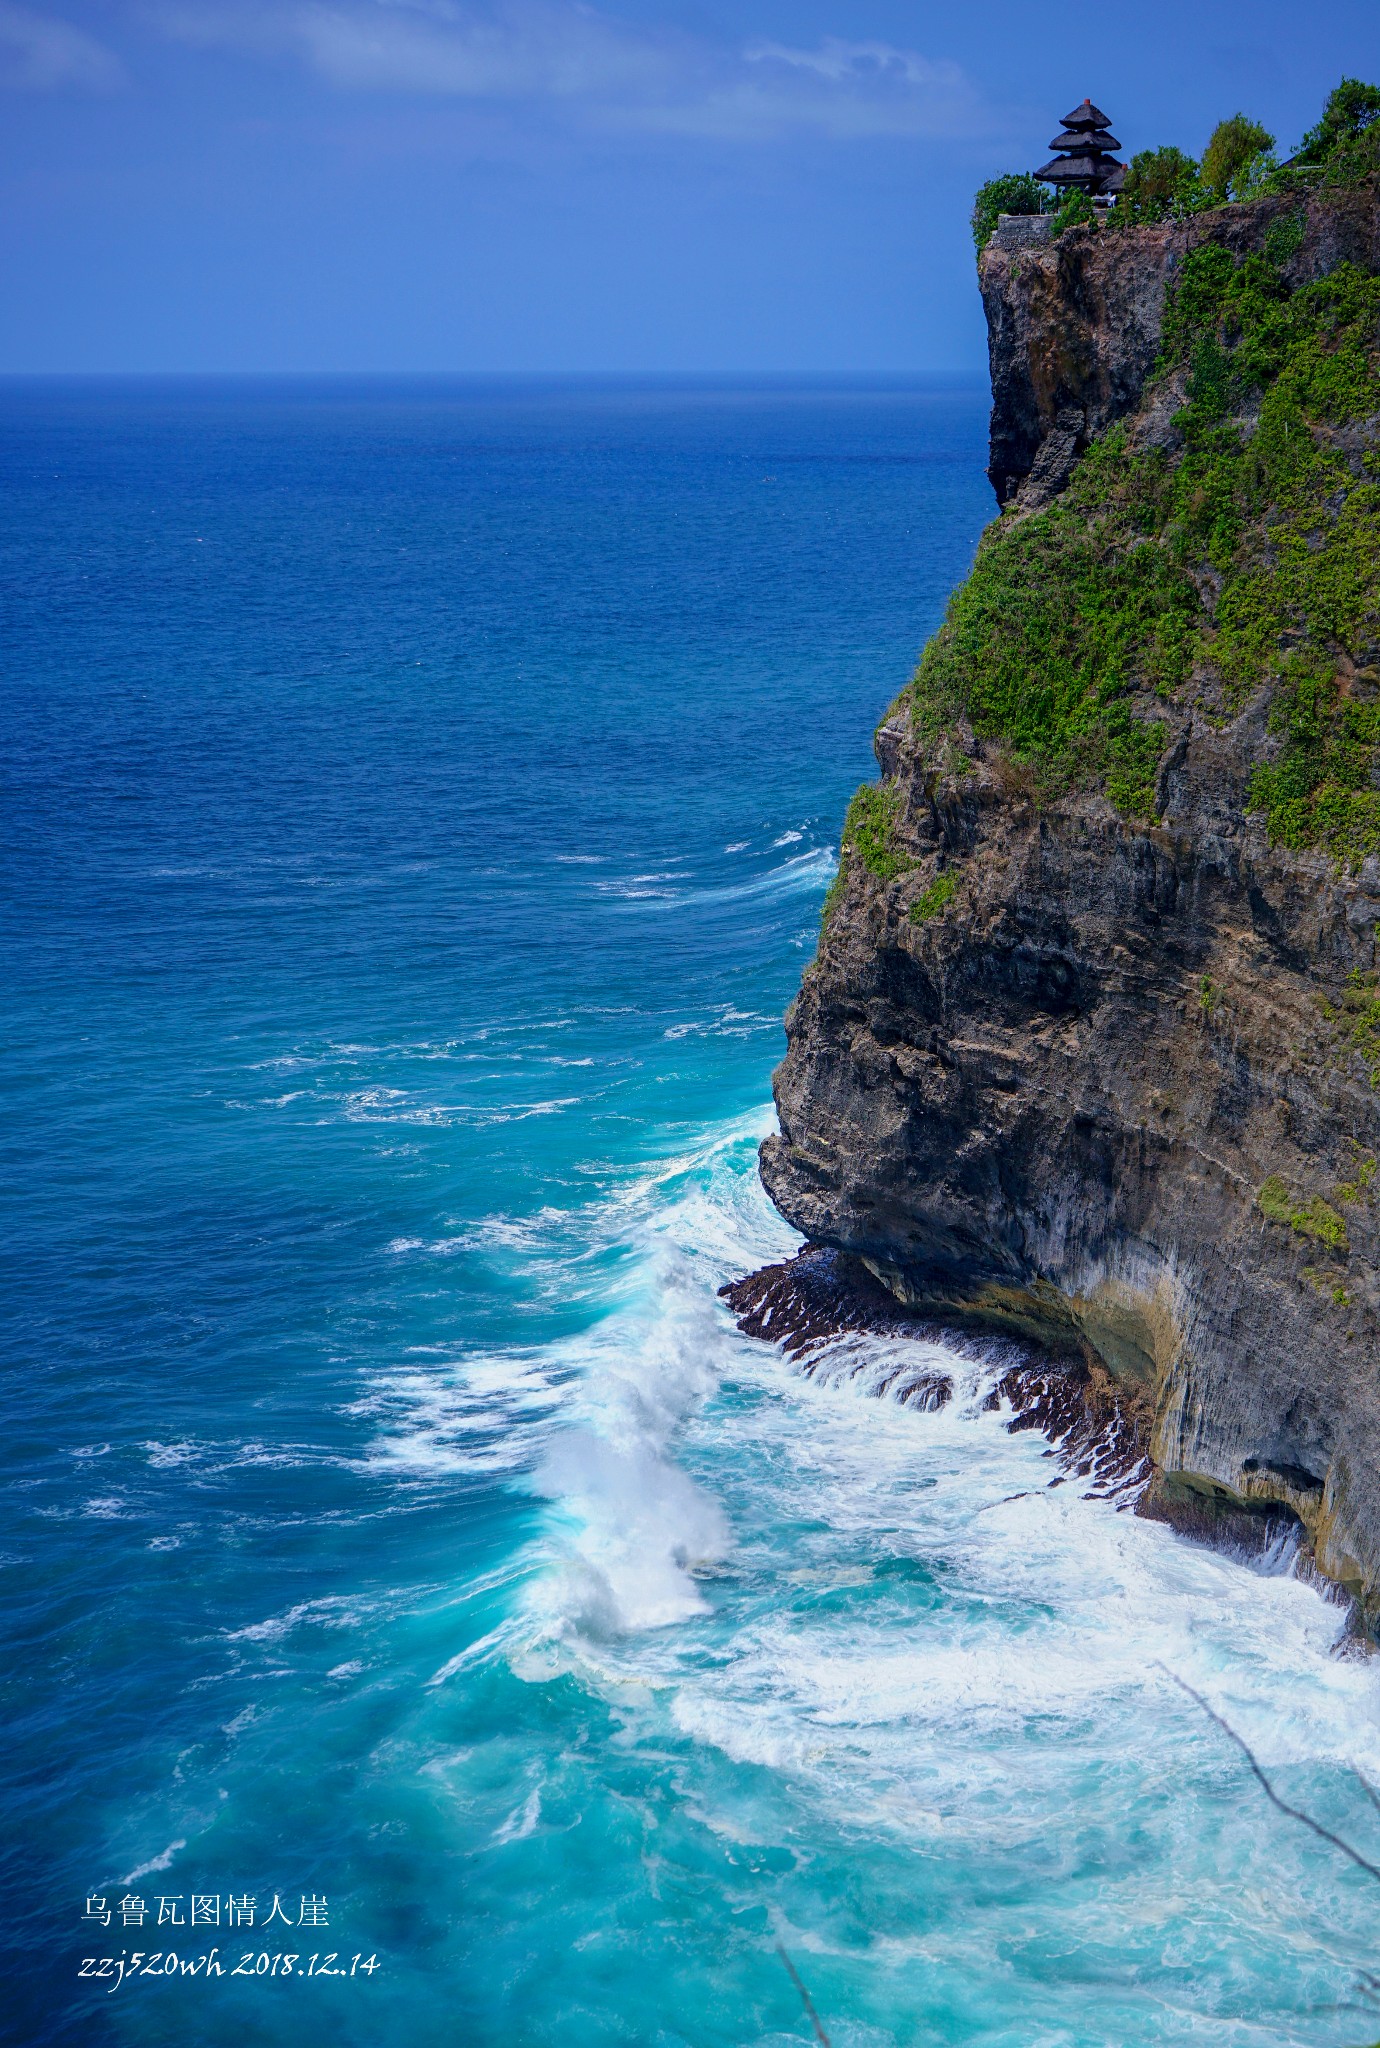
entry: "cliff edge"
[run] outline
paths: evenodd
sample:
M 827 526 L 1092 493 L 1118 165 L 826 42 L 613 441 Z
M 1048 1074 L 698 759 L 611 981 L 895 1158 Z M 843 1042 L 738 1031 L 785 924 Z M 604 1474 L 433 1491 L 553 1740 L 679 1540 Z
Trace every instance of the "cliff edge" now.
M 1224 208 L 1177 225 L 1070 230 L 1054 244 L 990 245 L 979 262 L 993 364 L 992 479 L 1003 506 L 921 667 L 876 734 L 882 780 L 854 798 L 816 958 L 787 1017 L 788 1053 L 774 1080 L 781 1132 L 762 1146 L 761 1176 L 778 1209 L 811 1240 L 860 1258 L 896 1299 L 931 1315 L 1031 1338 L 1105 1368 L 1144 1420 L 1155 1471 L 1146 1506 L 1194 1522 L 1269 1510 L 1297 1516 L 1320 1569 L 1380 1616 L 1380 1180 L 1380 192 L 1370 183 Z

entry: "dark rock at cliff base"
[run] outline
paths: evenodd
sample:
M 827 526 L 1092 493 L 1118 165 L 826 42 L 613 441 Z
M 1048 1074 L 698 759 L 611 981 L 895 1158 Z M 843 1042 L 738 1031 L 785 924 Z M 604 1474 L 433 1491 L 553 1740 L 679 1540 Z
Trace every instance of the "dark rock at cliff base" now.
M 1298 1523 L 1317 1567 L 1374 1618 L 1380 1613 L 1380 1186 L 1380 859 L 1274 845 L 1250 799 L 1253 771 L 1279 755 L 1269 682 L 1234 700 L 1142 690 L 1164 739 L 1148 816 L 1121 815 L 1094 778 L 1041 787 L 1011 754 L 962 723 L 936 736 L 903 700 L 880 728 L 886 861 L 846 860 L 813 964 L 787 1017 L 788 1053 L 774 1080 L 781 1132 L 762 1145 L 761 1176 L 778 1209 L 815 1244 L 845 1255 L 898 1305 L 947 1329 L 985 1329 L 1083 1365 L 1135 1423 L 1153 1471 L 1142 1507 L 1195 1531 L 1240 1537 Z M 1156 352 L 1166 286 L 1195 239 L 1217 238 L 1236 256 L 1271 244 L 1276 271 L 1297 285 L 1347 261 L 1380 272 L 1380 210 L 1374 186 L 1227 208 L 1180 225 L 1071 233 L 1038 254 L 985 253 L 981 267 L 994 366 L 993 473 L 1000 496 L 1057 494 L 1084 441 L 1125 414 L 1132 448 L 1172 449 L 1184 390 L 1163 381 L 1140 402 Z M 1337 702 L 1370 706 L 1380 672 L 1372 655 L 1338 653 Z M 1380 460 L 1379 418 L 1356 428 L 1357 485 Z M 1050 1380 L 1043 1397 L 1053 1417 L 1070 1383 Z M 1287 674 L 1287 637 L 1273 671 Z
M 808 1245 L 792 1259 L 769 1265 L 719 1288 L 720 1296 L 729 1304 L 743 1334 L 777 1343 L 788 1356 L 799 1360 L 821 1345 L 846 1333 L 867 1331 L 879 1334 L 934 1335 L 883 1286 L 860 1261 L 825 1245 Z
M 1008 1429 L 1043 1431 L 1062 1470 L 1051 1486 L 1070 1478 L 1087 1482 L 1088 1497 L 1111 1499 L 1128 1506 L 1140 1501 L 1149 1483 L 1148 1410 L 1129 1390 L 1117 1388 L 1099 1363 L 1080 1349 L 1058 1358 L 1040 1347 L 942 1325 L 911 1310 L 877 1280 L 861 1261 L 827 1246 L 808 1245 L 792 1259 L 768 1266 L 720 1288 L 743 1333 L 775 1344 L 810 1377 L 827 1362 L 836 1374 L 840 1364 L 839 1340 L 862 1335 L 909 1338 L 987 1367 L 994 1376 L 985 1404 L 988 1409 L 1009 1408 Z M 953 1399 L 953 1378 L 922 1363 L 902 1358 L 879 1374 L 869 1372 L 867 1358 L 853 1351 L 843 1365 L 843 1377 L 866 1377 L 871 1393 L 932 1412 Z

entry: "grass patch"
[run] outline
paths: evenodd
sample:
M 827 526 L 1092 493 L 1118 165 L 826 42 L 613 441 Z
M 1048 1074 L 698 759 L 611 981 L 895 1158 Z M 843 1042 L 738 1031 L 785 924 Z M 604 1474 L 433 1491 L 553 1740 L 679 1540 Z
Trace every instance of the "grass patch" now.
M 1346 1224 L 1342 1215 L 1318 1194 L 1304 1201 L 1295 1199 L 1280 1176 L 1270 1176 L 1257 1193 L 1257 1205 L 1263 1215 L 1271 1222 L 1289 1227 L 1297 1233 L 1317 1240 L 1336 1250 L 1345 1251 L 1349 1248 Z
M 900 809 L 900 795 L 897 789 L 865 784 L 855 793 L 846 816 L 842 837 L 842 851 L 855 853 L 869 873 L 882 880 L 890 880 L 908 869 L 914 862 L 895 845 L 894 832 Z
M 946 870 L 936 875 L 920 896 L 911 906 L 908 915 L 912 923 L 921 924 L 943 916 L 959 890 L 959 877 L 953 870 Z
M 1324 1272 L 1312 1267 L 1304 1267 L 1303 1278 L 1320 1293 L 1325 1295 L 1338 1307 L 1350 1307 L 1352 1297 L 1344 1285 L 1336 1282 L 1333 1274 Z
M 1375 1155 L 1364 1152 L 1356 1141 L 1352 1140 L 1354 1179 L 1338 1186 L 1337 1198 L 1340 1202 L 1349 1204 L 1367 1200 L 1377 1172 L 1377 1161 Z
M 823 902 L 823 923 L 827 925 L 843 894 L 852 858 L 856 858 L 867 872 L 884 881 L 892 880 L 915 864 L 896 844 L 894 835 L 900 809 L 900 794 L 896 789 L 877 785 L 862 785 L 850 802 L 841 837 L 839 868 Z
M 1380 1089 L 1380 985 L 1380 971 L 1353 969 L 1348 976 L 1338 1001 L 1334 1003 L 1325 998 L 1319 1000 L 1324 1019 L 1340 1029 L 1345 1044 L 1360 1055 L 1366 1066 L 1372 1087 Z

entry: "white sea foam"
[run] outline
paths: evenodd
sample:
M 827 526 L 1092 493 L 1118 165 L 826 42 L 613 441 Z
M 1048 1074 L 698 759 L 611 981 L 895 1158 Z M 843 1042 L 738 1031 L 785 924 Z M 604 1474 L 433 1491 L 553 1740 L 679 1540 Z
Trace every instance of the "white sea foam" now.
M 417 1103 L 401 1090 L 377 1085 L 345 1095 L 342 1106 L 346 1119 L 357 1122 L 381 1122 L 433 1126 L 455 1124 L 483 1129 L 556 1114 L 579 1103 L 584 1098 L 571 1096 L 529 1102 L 477 1105 L 466 1104 Z
M 1038 1434 L 1012 1433 L 984 1403 L 997 1371 L 934 1342 L 852 1335 L 827 1348 L 810 1379 L 768 1347 L 740 1338 L 713 1292 L 721 1280 L 791 1251 L 797 1241 L 766 1203 L 752 1167 L 755 1142 L 772 1123 L 765 1110 L 701 1134 L 580 1214 L 552 1215 L 552 1244 L 627 1243 L 637 1256 L 604 1320 L 557 1345 L 456 1360 L 395 1377 L 372 1396 L 393 1420 L 372 1456 L 418 1475 L 507 1468 L 548 1502 L 547 1525 L 507 1629 L 461 1646 L 433 1683 L 497 1653 L 530 1678 L 571 1670 L 596 1689 L 660 1700 L 667 1727 L 729 1757 L 799 1776 L 844 1824 L 1006 1841 L 1039 1830 L 1074 1758 L 1130 1744 L 1148 1772 L 1170 1773 L 1174 1749 L 1221 1740 L 1159 1667 L 1178 1672 L 1212 1700 L 1275 1767 L 1347 1761 L 1380 1776 L 1380 1686 L 1370 1665 L 1333 1656 L 1343 1616 L 1276 1558 L 1251 1568 L 1064 1485 Z M 937 1413 L 900 1405 L 895 1392 L 920 1371 L 951 1376 L 956 1397 Z
M 541 1353 L 512 1351 L 452 1359 L 440 1357 L 429 1370 L 393 1371 L 379 1378 L 353 1412 L 380 1419 L 384 1428 L 365 1454 L 367 1463 L 420 1479 L 472 1473 L 516 1471 L 532 1463 L 544 1438 L 543 1423 L 562 1398 L 563 1377 Z
M 514 1810 L 492 1835 L 494 1845 L 501 1846 L 511 1842 L 523 1840 L 534 1832 L 539 1822 L 541 1813 L 541 1802 L 540 1789 L 535 1786 L 522 1805 Z
M 1199 1749 L 1213 1736 L 1157 1667 L 1176 1669 L 1218 1704 L 1270 1765 L 1329 1759 L 1375 1770 L 1380 1762 L 1376 1680 L 1368 1667 L 1331 1657 L 1341 1616 L 1299 1580 L 1258 1573 L 1049 1481 L 1050 1465 L 1036 1436 L 1012 1436 L 969 1401 L 932 1415 L 874 1400 L 857 1384 L 840 1382 L 775 1400 L 743 1430 L 720 1427 L 714 1461 L 755 1463 L 754 1520 L 768 1530 L 813 1523 L 819 1548 L 840 1562 L 869 1558 L 870 1587 L 841 1601 L 780 1598 L 780 1556 L 760 1540 L 734 1560 L 759 1589 L 723 1622 L 711 1662 L 653 1642 L 624 1641 L 618 1659 L 591 1659 L 591 1678 L 668 1687 L 674 1725 L 732 1756 L 800 1770 L 839 1822 L 926 1836 L 942 1809 L 944 1831 L 1009 1842 L 1048 1825 L 1048 1794 L 1088 1752 L 1136 1744 L 1162 1774 L 1179 1744 Z M 887 1574 L 906 1567 L 940 1577 L 946 1598 L 918 1606 L 887 1592 Z M 1004 1787 L 1001 1820 L 990 1809 L 995 1785 Z
M 535 1478 L 536 1487 L 555 1504 L 551 1567 L 529 1592 L 528 1607 L 542 1654 L 572 1634 L 595 1641 L 629 1631 L 661 1628 L 710 1611 L 698 1576 L 725 1558 L 732 1544 L 727 1517 L 712 1492 L 691 1477 L 674 1458 L 674 1439 L 688 1417 L 716 1392 L 734 1338 L 713 1293 L 716 1278 L 785 1249 L 796 1241 L 764 1203 L 742 1170 L 742 1157 L 771 1121 L 761 1113 L 724 1125 L 660 1164 L 622 1197 L 626 1226 L 642 1248 L 639 1284 L 629 1302 L 579 1346 L 563 1428 L 550 1445 Z
M 457 1674 L 482 1663 L 491 1662 L 513 1639 L 516 1630 L 513 1621 L 509 1620 L 464 1648 L 438 1669 L 427 1682 L 429 1687 L 440 1686 Z
M 804 893 L 817 895 L 836 871 L 837 859 L 832 850 L 820 847 L 810 849 L 755 877 L 739 882 L 688 890 L 675 900 L 679 904 L 697 908 L 755 900 L 774 900 Z
M 596 880 L 595 887 L 603 894 L 640 910 L 674 910 L 780 899 L 803 893 L 817 895 L 837 868 L 836 856 L 829 848 L 811 848 L 759 874 L 738 882 L 692 887 L 684 886 L 686 877 L 673 873 Z
M 1339 1946 L 1365 1940 L 1367 1902 L 1338 1900 L 1252 1782 L 1239 1755 L 1162 1668 L 1186 1678 L 1243 1733 L 1286 1790 L 1302 1778 L 1345 1834 L 1368 1825 L 1349 1766 L 1380 1779 L 1380 1672 L 1335 1653 L 1343 1616 L 1276 1556 L 1250 1565 L 1199 1547 L 1066 1479 L 1037 1432 L 1012 1432 L 986 1402 L 999 1368 L 934 1341 L 852 1334 L 814 1355 L 811 1374 L 738 1331 L 714 1293 L 721 1281 L 791 1252 L 799 1242 L 762 1195 L 753 1155 L 773 1119 L 766 1108 L 687 1138 L 585 1208 L 553 1213 L 511 1245 L 535 1288 L 568 1286 L 583 1259 L 617 1245 L 627 1254 L 613 1269 L 596 1258 L 603 1319 L 554 1343 L 460 1357 L 435 1347 L 371 1391 L 375 1467 L 427 1482 L 478 1469 L 502 1472 L 544 1504 L 540 1536 L 493 1580 L 438 1654 L 425 1691 L 437 1700 L 495 1661 L 533 1683 L 564 1676 L 609 1703 L 626 1744 L 669 1759 L 686 1810 L 725 1840 L 874 1844 L 966 1871 L 1047 1869 L 1052 1853 L 1109 1857 L 1106 1881 L 1040 1907 L 1041 1939 L 1116 1955 L 1133 1929 L 1164 1925 L 1214 1984 L 1225 1966 L 1191 1944 L 1184 1887 L 1235 1899 L 1242 1942 L 1269 1945 L 1285 1911 L 1300 1963 L 1337 1983 Z M 999 1904 L 948 1930 L 943 1954 L 913 1942 L 927 1967 L 981 1977 L 1007 1930 Z M 529 1777 L 490 1822 L 494 1843 L 516 1846 L 540 1824 L 543 1792 Z M 930 1413 L 897 1398 L 917 1373 L 953 1379 L 949 1405 Z M 1310 1882 L 1321 1906 L 1301 1919 Z
M 1175 1670 L 1217 1704 L 1273 1768 L 1349 1763 L 1380 1776 L 1380 1686 L 1371 1665 L 1334 1656 L 1343 1616 L 1277 1559 L 1252 1566 L 1195 1545 L 1064 1482 L 1038 1433 L 1011 1433 L 985 1402 L 998 1371 L 931 1341 L 853 1336 L 827 1349 L 809 1380 L 768 1347 L 739 1338 L 713 1297 L 718 1280 L 789 1251 L 796 1241 L 766 1204 L 751 1168 L 750 1142 L 771 1120 L 745 1119 L 664 1162 L 633 1195 L 644 1249 L 640 1292 L 570 1356 L 571 1381 L 535 1483 L 552 1503 L 541 1568 L 525 1593 L 525 1630 L 508 1651 L 517 1672 L 535 1679 L 566 1669 L 622 1703 L 640 1696 L 681 1738 L 796 1779 L 837 1824 L 901 1837 L 1006 1844 L 1039 1839 L 1093 1757 L 1125 1755 L 1167 1799 L 1186 1753 L 1230 1770 L 1217 1733 L 1159 1667 Z M 956 1397 L 937 1413 L 901 1405 L 895 1391 L 917 1372 L 951 1376 Z
M 693 1572 L 724 1557 L 729 1547 L 728 1524 L 720 1505 L 657 1447 L 665 1432 L 643 1399 L 633 1397 L 619 1416 L 604 1415 L 614 1440 L 594 1428 L 565 1432 L 547 1455 L 537 1478 L 540 1489 L 559 1501 L 570 1530 L 565 1566 L 543 1585 L 534 1606 L 548 1627 L 572 1624 L 598 1635 L 630 1629 L 656 1628 L 708 1610 Z
M 668 1040 L 674 1041 L 689 1037 L 744 1038 L 765 1031 L 777 1032 L 781 1029 L 779 1016 L 774 1013 L 740 1011 L 725 1005 L 714 1016 L 683 1022 L 667 1028 L 662 1035 Z
M 175 1468 L 197 1460 L 202 1454 L 202 1447 L 191 1440 L 182 1440 L 171 1443 L 161 1443 L 155 1440 L 143 1444 L 150 1467 L 157 1469 Z
M 225 1633 L 225 1641 L 261 1642 L 279 1641 L 304 1624 L 332 1628 L 350 1628 L 358 1625 L 368 1611 L 368 1603 L 343 1596 L 324 1596 L 296 1604 L 284 1614 Z
M 186 1839 L 177 1839 L 169 1844 L 161 1853 L 136 1867 L 119 1880 L 121 1884 L 130 1885 L 146 1876 L 167 1870 L 178 1853 L 186 1847 Z

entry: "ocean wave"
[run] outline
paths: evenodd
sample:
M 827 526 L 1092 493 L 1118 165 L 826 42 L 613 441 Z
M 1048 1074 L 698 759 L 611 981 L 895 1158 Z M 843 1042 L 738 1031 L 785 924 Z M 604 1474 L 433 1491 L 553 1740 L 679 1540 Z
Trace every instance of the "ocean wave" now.
M 162 1851 L 125 1874 L 119 1881 L 122 1885 L 128 1886 L 151 1874 L 160 1873 L 169 1869 L 177 1854 L 187 1846 L 186 1839 L 180 1838 L 169 1843 Z
M 716 1285 L 795 1244 L 755 1179 L 755 1142 L 772 1120 L 767 1111 L 701 1135 L 661 1162 L 627 1198 L 639 1215 L 640 1281 L 616 1315 L 565 1355 L 570 1377 L 531 1485 L 548 1510 L 505 1657 L 531 1683 L 566 1673 L 670 1738 L 786 1777 L 828 1826 L 975 1856 L 1038 1849 L 1059 1814 L 1078 1809 L 1092 1828 L 1115 1828 L 1117 1791 L 1088 1787 L 1089 1759 L 1120 1759 L 1169 1827 L 1185 1772 L 1230 1767 L 1214 1730 L 1159 1667 L 1187 1676 L 1278 1769 L 1334 1767 L 1380 1773 L 1380 1687 L 1368 1665 L 1335 1657 L 1343 1616 L 1280 1557 L 1253 1564 L 1202 1548 L 1067 1481 L 1035 1432 L 1011 1433 L 989 1399 L 1005 1362 L 933 1340 L 853 1335 L 826 1349 L 809 1378 L 772 1347 L 741 1337 L 713 1299 Z M 954 1399 L 934 1412 L 903 1404 L 905 1375 L 941 1371 L 954 1382 Z
M 685 882 L 685 876 L 652 876 L 598 881 L 595 886 L 601 894 L 639 908 L 684 910 L 708 908 L 746 902 L 776 900 L 804 893 L 822 893 L 837 868 L 837 857 L 831 849 L 816 846 L 765 871 L 741 881 L 674 888 L 650 885 L 671 880 Z
M 742 1337 L 715 1296 L 719 1283 L 792 1251 L 799 1240 L 769 1206 L 755 1174 L 756 1144 L 774 1122 L 768 1107 L 687 1134 L 583 1210 L 551 1215 L 549 1240 L 520 1252 L 538 1260 L 619 1246 L 631 1255 L 603 1276 L 603 1310 L 584 1331 L 535 1348 L 447 1362 L 376 1388 L 375 1468 L 428 1478 L 481 1468 L 541 1502 L 542 1522 L 502 1616 L 437 1667 L 453 1683 L 473 1660 L 497 1658 L 534 1684 L 564 1673 L 670 1740 L 784 1776 L 830 1826 L 985 1855 L 1043 1841 L 1056 1813 L 1077 1808 L 1098 1828 L 1116 1816 L 1085 1782 L 1089 1758 L 1124 1757 L 1157 1812 L 1182 1797 L 1182 1771 L 1222 1768 L 1216 1733 L 1159 1667 L 1184 1675 L 1279 1769 L 1355 1766 L 1380 1776 L 1380 1689 L 1369 1666 L 1334 1656 L 1343 1616 L 1278 1558 L 1253 1565 L 1199 1547 L 1067 1482 L 1035 1432 L 1011 1433 L 989 1400 L 1003 1363 L 939 1341 L 851 1334 L 812 1359 L 811 1378 L 771 1346 Z M 955 1388 L 947 1407 L 927 1412 L 900 1400 L 905 1376 L 943 1371 Z
M 754 878 L 739 882 L 707 887 L 689 892 L 681 900 L 685 905 L 704 906 L 786 898 L 797 894 L 823 892 L 837 870 L 837 855 L 830 847 L 813 847 Z
M 341 1108 L 348 1121 L 424 1125 L 462 1125 L 479 1129 L 521 1122 L 538 1117 L 555 1115 L 580 1104 L 585 1098 L 577 1095 L 526 1102 L 478 1105 L 464 1104 L 417 1104 L 406 1091 L 378 1084 L 343 1097 Z
M 765 1032 L 780 1032 L 781 1018 L 775 1013 L 741 1011 L 727 1005 L 711 1018 L 689 1020 L 667 1027 L 662 1034 L 665 1039 L 674 1041 L 690 1037 L 717 1038 L 746 1038 Z
M 396 1370 L 382 1375 L 350 1410 L 383 1426 L 365 1452 L 364 1465 L 414 1479 L 513 1472 L 536 1462 L 552 1411 L 562 1400 L 565 1375 L 539 1353 L 514 1351 L 439 1361 L 431 1370 Z
M 223 1633 L 225 1641 L 259 1643 L 280 1641 L 300 1627 L 308 1625 L 336 1629 L 357 1627 L 370 1612 L 370 1603 L 358 1597 L 331 1595 L 293 1604 L 285 1613 Z

